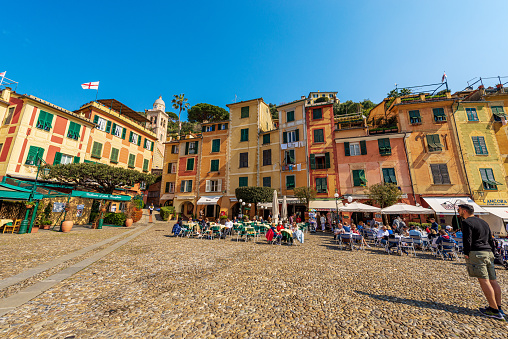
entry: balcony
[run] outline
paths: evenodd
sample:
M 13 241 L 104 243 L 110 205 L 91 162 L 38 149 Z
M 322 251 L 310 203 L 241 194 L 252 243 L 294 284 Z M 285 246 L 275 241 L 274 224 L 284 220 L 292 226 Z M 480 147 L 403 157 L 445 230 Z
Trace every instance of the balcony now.
M 348 114 L 335 117 L 335 130 L 345 130 L 363 128 L 367 127 L 366 120 L 365 116 L 361 113 L 355 113 L 351 114 Z
M 291 164 L 285 165 L 287 164 L 282 164 L 281 167 L 281 171 L 284 172 L 289 172 L 300 171 L 301 169 L 301 164 Z
M 369 135 L 380 134 L 393 133 L 397 133 L 398 131 L 398 127 L 395 125 L 396 126 L 380 127 L 369 128 Z

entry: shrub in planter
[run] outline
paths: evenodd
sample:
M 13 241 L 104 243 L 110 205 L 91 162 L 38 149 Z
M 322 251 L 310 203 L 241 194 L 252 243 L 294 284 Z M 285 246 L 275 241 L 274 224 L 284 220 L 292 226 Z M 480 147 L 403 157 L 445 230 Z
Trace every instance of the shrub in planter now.
M 174 208 L 170 208 L 169 206 L 165 206 L 160 208 L 160 215 L 163 220 L 167 221 L 170 214 L 174 214 L 171 212 L 174 212 Z
M 104 223 L 109 224 L 111 224 L 119 226 L 123 226 L 124 225 L 127 218 L 127 216 L 123 213 L 106 213 L 104 220 Z

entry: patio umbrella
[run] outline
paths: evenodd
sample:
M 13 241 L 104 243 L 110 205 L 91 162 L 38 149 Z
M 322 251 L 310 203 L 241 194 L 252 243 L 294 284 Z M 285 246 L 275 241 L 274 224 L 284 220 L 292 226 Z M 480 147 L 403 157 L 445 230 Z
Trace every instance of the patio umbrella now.
M 287 200 L 285 194 L 283 197 L 282 205 L 281 218 L 284 223 L 288 218 L 287 213 Z
M 391 206 L 382 209 L 381 212 L 383 214 L 432 214 L 436 213 L 431 209 L 428 209 L 420 206 L 416 206 L 410 205 L 403 203 L 398 203 Z
M 278 224 L 278 216 L 279 212 L 278 207 L 278 201 L 277 192 L 275 189 L 273 193 L 272 210 L 272 218 L 276 224 L 277 222 Z
M 380 208 L 361 203 L 357 202 L 352 202 L 354 203 L 346 203 L 343 207 L 339 207 L 339 211 L 348 212 L 364 212 L 371 213 L 378 212 L 381 210 Z

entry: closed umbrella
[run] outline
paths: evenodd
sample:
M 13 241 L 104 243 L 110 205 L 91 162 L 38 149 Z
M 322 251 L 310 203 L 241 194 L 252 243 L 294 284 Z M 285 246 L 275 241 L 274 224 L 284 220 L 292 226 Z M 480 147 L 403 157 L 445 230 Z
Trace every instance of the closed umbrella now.
M 273 193 L 272 210 L 272 216 L 275 223 L 278 223 L 278 216 L 279 212 L 278 207 L 278 201 L 277 192 L 275 189 Z
M 288 218 L 287 213 L 287 200 L 285 194 L 283 197 L 282 205 L 281 218 L 283 222 L 287 221 Z

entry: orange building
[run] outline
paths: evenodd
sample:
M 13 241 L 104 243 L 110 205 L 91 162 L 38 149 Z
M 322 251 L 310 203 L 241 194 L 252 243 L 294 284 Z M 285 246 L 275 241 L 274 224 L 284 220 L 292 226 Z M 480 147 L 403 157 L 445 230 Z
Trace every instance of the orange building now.
M 334 196 L 336 192 L 340 195 L 339 189 L 338 164 L 335 157 L 336 153 L 336 148 L 334 138 L 335 123 L 334 125 L 333 103 L 324 103 L 320 102 L 306 106 L 306 112 L 307 146 L 309 157 L 309 186 L 315 188 L 317 192 L 316 200 L 333 200 L 335 203 Z
M 200 159 L 200 155 L 202 144 L 202 140 L 200 135 L 189 134 L 185 136 L 181 136 L 179 142 L 179 155 L 176 164 L 176 175 L 175 196 L 173 202 L 175 208 L 175 212 L 180 214 L 185 218 L 198 217 L 196 207 L 198 199 L 199 175 Z
M 199 215 L 214 219 L 219 218 L 220 213 L 227 215 L 230 207 L 230 202 L 229 198 L 223 198 L 226 188 L 226 182 L 228 175 L 227 160 L 229 119 L 228 121 L 212 122 L 202 124 L 202 148 L 200 152 L 200 164 L 198 181 L 199 185 L 197 205 Z
M 179 139 L 170 137 L 168 141 L 164 143 L 165 148 L 164 157 L 163 171 L 161 183 L 160 202 L 160 206 L 172 206 L 175 197 L 177 177 L 177 169 L 178 159 L 179 155 L 180 143 Z

